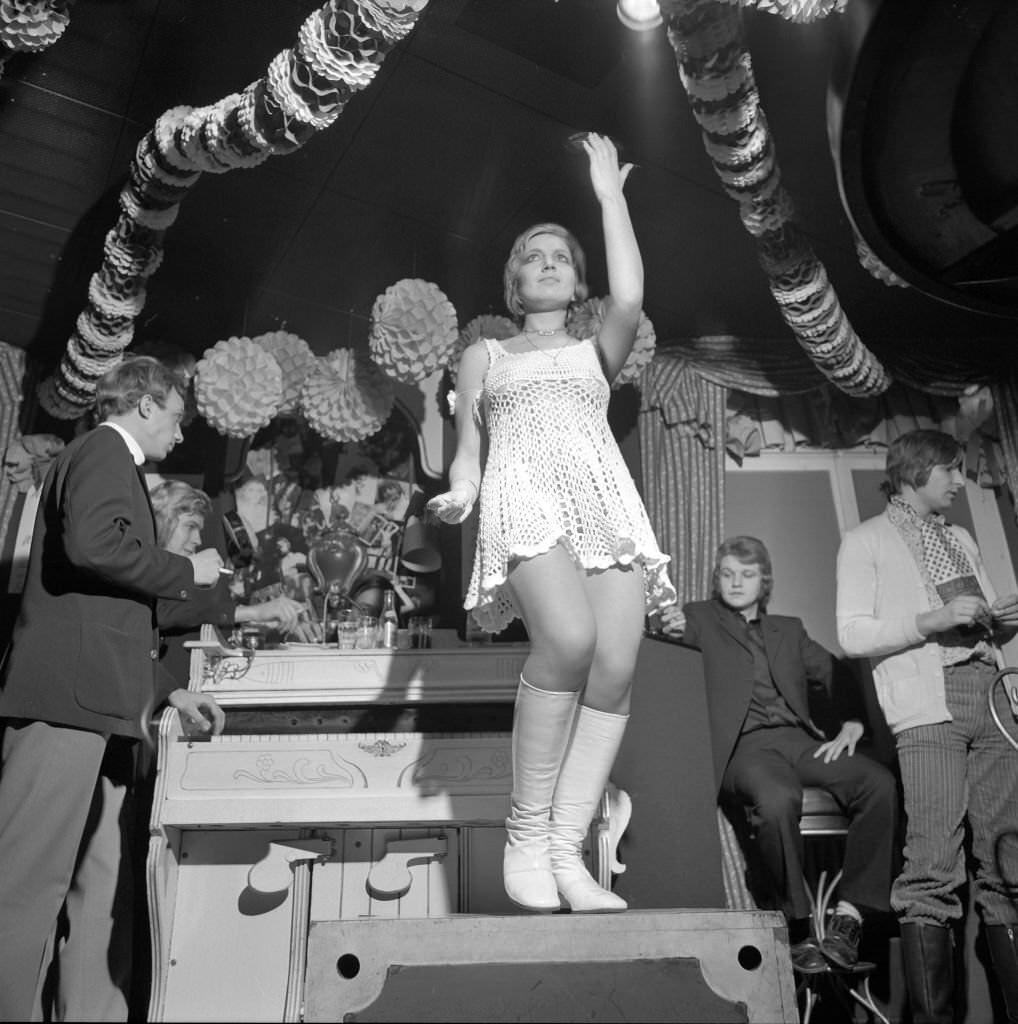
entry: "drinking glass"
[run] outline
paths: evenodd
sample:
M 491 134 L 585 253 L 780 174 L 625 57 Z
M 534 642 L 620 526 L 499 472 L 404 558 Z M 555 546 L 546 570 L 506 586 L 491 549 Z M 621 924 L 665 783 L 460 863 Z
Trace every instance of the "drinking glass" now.
M 359 649 L 371 649 L 378 646 L 377 633 L 378 635 L 378 620 L 376 616 L 364 615 L 359 618 L 358 622 L 356 640 L 356 647 Z
M 432 639 L 432 625 L 430 616 L 412 616 L 407 623 L 410 635 L 410 647 L 422 649 L 431 647 Z

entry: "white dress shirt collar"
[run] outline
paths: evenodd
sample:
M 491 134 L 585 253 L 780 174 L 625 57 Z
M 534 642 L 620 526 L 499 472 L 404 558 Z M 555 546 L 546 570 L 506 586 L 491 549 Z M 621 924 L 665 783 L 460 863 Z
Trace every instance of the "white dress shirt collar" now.
M 122 426 L 114 422 L 105 421 L 99 426 L 106 426 L 111 428 L 122 436 L 137 466 L 143 465 L 146 460 L 143 452 L 140 446 L 134 437 Z

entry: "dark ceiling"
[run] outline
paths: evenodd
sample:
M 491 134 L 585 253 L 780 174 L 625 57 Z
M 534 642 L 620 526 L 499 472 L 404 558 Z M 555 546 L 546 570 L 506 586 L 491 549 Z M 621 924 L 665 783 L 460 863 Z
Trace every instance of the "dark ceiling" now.
M 803 356 L 772 300 L 753 242 L 712 169 L 676 70 L 676 60 L 663 29 L 638 35 L 618 23 L 613 0 L 430 0 L 413 32 L 387 57 L 373 83 L 353 97 L 336 123 L 293 153 L 221 175 L 206 174 L 188 193 L 165 239 L 165 262 L 151 279 L 134 339 L 171 341 L 197 354 L 220 339 L 284 328 L 305 338 L 316 353 L 365 344 L 375 297 L 401 278 L 420 277 L 438 285 L 455 305 L 461 326 L 480 313 L 502 313 L 501 270 L 511 240 L 527 223 L 554 218 L 576 229 L 591 256 L 593 295 L 604 292 L 597 209 L 589 193 L 582 159 L 564 145 L 569 134 L 587 128 L 615 135 L 638 167 L 626 186 L 647 270 L 645 307 L 661 345 L 708 333 L 787 339 L 790 359 Z M 958 357 L 1014 336 L 1018 307 L 1015 285 L 1015 19 L 1010 1 L 898 3 L 912 17 L 912 43 L 902 47 L 899 21 L 866 49 L 852 40 L 853 3 L 872 14 L 880 5 L 850 0 L 848 11 L 805 25 L 749 9 L 744 18 L 756 76 L 799 225 L 821 258 L 857 334 L 876 351 L 946 339 L 958 341 Z M 11 56 L 0 81 L 0 339 L 54 366 L 84 303 L 134 147 L 162 112 L 176 105 L 207 105 L 261 77 L 274 54 L 291 45 L 314 0 L 76 0 L 66 34 L 45 52 Z M 964 144 L 969 163 L 961 176 L 941 151 L 934 175 L 920 152 L 925 127 L 943 134 L 943 113 L 924 101 L 953 46 L 945 11 L 971 29 L 952 35 L 964 52 L 951 68 L 952 135 Z M 860 266 L 841 195 L 826 122 L 831 71 L 841 67 L 845 106 L 835 136 L 854 221 L 879 257 L 912 287 L 888 287 Z M 960 203 L 979 225 L 979 239 L 956 242 L 950 258 L 930 248 Z M 896 215 L 905 211 L 929 229 L 917 242 Z M 916 201 L 939 187 L 936 203 Z M 969 283 L 955 264 L 967 258 Z

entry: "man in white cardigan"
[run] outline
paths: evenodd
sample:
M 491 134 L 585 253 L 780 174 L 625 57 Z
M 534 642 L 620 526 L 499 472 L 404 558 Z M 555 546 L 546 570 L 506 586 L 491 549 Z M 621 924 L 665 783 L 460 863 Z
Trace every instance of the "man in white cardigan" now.
M 892 887 L 891 904 L 899 919 L 907 986 L 914 1022 L 951 1022 L 954 990 L 952 926 L 963 916 L 959 890 L 967 878 L 963 846 L 966 820 L 971 830 L 975 868 L 974 893 L 1010 1022 L 1018 1022 L 1018 752 L 1002 733 L 989 709 L 993 699 L 1001 721 L 1016 724 L 1005 694 L 993 684 L 1003 663 L 999 646 L 1018 632 L 1018 594 L 997 599 L 971 534 L 943 518 L 964 485 L 963 448 L 956 439 L 937 430 L 916 430 L 898 437 L 887 449 L 887 509 L 844 535 L 837 562 L 837 637 L 846 654 L 870 658 L 878 700 L 896 742 L 907 823 L 903 867 Z

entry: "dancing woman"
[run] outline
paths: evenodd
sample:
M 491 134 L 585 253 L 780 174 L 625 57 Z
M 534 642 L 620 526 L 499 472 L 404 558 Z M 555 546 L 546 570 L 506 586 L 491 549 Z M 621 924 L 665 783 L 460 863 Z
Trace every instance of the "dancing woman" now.
M 519 324 L 519 334 L 506 340 L 481 339 L 463 352 L 458 373 L 456 404 L 457 449 L 450 467 L 450 489 L 430 501 L 429 508 L 446 523 L 462 523 L 479 500 L 479 530 L 470 584 L 464 604 L 482 630 L 496 633 L 520 616 L 531 641 L 516 699 L 513 733 L 513 789 L 504 858 L 505 891 L 516 904 L 535 910 L 612 911 L 626 909 L 624 900 L 596 883 L 582 863 L 582 846 L 618 751 L 628 720 L 631 684 L 646 614 L 675 601 L 675 593 L 635 485 L 607 423 L 610 387 L 633 348 L 643 300 L 643 266 L 622 188 L 633 165 L 620 165 L 614 143 L 593 133 L 583 140 L 593 192 L 601 208 L 609 286 L 602 326 L 595 337 L 575 338 L 565 329 L 570 305 L 587 297 L 584 254 L 573 234 L 557 224 L 541 223 L 523 232 L 513 245 L 504 273 L 506 304 Z

